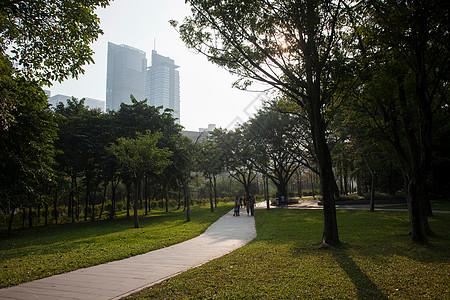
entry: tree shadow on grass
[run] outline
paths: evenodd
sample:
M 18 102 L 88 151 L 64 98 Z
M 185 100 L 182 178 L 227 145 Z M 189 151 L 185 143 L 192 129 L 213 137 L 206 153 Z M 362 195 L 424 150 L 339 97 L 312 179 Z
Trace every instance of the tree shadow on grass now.
M 344 249 L 342 249 L 334 253 L 334 257 L 338 263 L 348 276 L 357 289 L 357 299 L 388 299 L 388 297 L 384 295 L 372 281 L 361 269 L 354 261 Z

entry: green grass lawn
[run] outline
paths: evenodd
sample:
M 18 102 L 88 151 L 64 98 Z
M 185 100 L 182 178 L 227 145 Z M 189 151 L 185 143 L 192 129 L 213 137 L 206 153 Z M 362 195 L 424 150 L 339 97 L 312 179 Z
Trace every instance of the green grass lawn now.
M 133 228 L 133 220 L 124 218 L 102 221 L 58 225 L 14 231 L 9 237 L 0 237 L 0 284 L 1 288 L 86 267 L 129 257 L 174 244 L 190 239 L 202 233 L 215 221 L 227 212 L 233 208 L 231 203 L 219 203 L 219 207 L 211 214 L 209 206 L 200 207 L 196 206 L 191 208 L 191 222 L 186 222 L 186 213 L 182 211 L 172 211 L 168 213 L 152 210 L 148 216 L 140 218 L 140 224 L 142 228 L 137 229 Z
M 437 214 L 429 220 L 432 228 L 441 237 L 431 239 L 428 246 L 412 244 L 409 234 L 408 216 L 406 212 L 377 211 L 372 213 L 365 211 L 338 211 L 337 215 L 342 246 L 338 249 L 328 250 L 320 249 L 320 240 L 323 224 L 323 211 L 308 210 L 270 209 L 272 210 L 257 210 L 255 217 L 258 236 L 254 241 L 228 255 L 210 262 L 201 267 L 195 268 L 131 296 L 125 299 L 325 299 L 450 299 L 450 214 Z
M 441 201 L 437 200 L 431 202 L 432 210 L 435 211 L 450 211 L 450 201 Z M 383 207 L 385 209 L 407 209 L 407 204 L 405 203 L 406 204 L 395 205 L 391 205 Z

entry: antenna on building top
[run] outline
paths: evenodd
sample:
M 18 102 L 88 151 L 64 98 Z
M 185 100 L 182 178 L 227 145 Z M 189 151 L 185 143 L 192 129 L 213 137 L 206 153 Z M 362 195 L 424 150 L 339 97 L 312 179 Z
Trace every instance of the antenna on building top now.
M 154 49 L 152 49 L 156 51 L 156 38 L 154 38 Z

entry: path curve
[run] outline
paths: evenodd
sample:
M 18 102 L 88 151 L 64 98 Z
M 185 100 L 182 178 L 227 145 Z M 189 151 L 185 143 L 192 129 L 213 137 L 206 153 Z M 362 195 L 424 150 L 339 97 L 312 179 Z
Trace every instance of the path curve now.
M 241 211 L 241 216 L 235 218 L 231 210 L 214 223 L 202 234 L 196 238 L 171 246 L 126 259 L 82 269 L 30 282 L 0 290 L 0 299 L 41 299 L 52 300 L 81 299 L 86 300 L 119 299 L 197 266 L 229 253 L 245 245 L 256 237 L 256 232 L 254 218 Z

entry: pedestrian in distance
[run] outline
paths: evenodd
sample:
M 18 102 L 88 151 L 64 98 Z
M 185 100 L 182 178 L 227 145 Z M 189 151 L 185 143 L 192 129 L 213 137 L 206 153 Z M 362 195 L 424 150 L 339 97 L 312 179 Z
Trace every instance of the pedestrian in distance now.
M 249 215 L 250 209 L 250 203 L 248 199 L 246 198 L 244 198 L 245 205 L 246 207 L 247 215 Z
M 252 217 L 254 215 L 254 211 L 255 199 L 253 196 L 250 196 L 249 202 L 250 206 L 250 211 Z
M 239 216 L 240 214 L 239 215 L 240 211 L 240 203 L 238 195 L 235 199 L 234 204 L 234 212 L 233 216 Z

